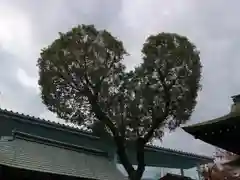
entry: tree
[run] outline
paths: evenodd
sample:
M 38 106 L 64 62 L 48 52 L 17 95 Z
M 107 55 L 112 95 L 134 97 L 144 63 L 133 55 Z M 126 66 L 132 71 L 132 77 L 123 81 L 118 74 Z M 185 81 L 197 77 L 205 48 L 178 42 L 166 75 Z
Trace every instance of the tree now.
M 160 33 L 156 35 L 149 36 L 144 44 L 142 49 L 143 61 L 133 70 L 127 71 L 122 61 L 128 53 L 124 48 L 122 42 L 105 30 L 98 30 L 92 25 L 80 25 L 65 33 L 60 33 L 60 37 L 53 42 L 50 46 L 42 50 L 38 63 L 40 77 L 39 82 L 43 103 L 47 106 L 49 110 L 57 114 L 59 117 L 77 124 L 93 124 L 96 122 L 102 122 L 107 131 L 116 144 L 118 157 L 120 161 L 126 170 L 131 180 L 140 180 L 145 169 L 144 154 L 144 146 L 154 138 L 161 138 L 163 134 L 163 128 L 167 127 L 172 130 L 188 120 L 196 104 L 197 93 L 200 87 L 201 67 L 199 53 L 194 45 L 185 37 L 171 33 Z M 126 150 L 126 141 L 132 141 L 135 145 L 137 164 L 137 168 L 134 168 L 127 155 Z
M 201 168 L 201 172 L 203 179 L 210 180 L 227 180 L 225 179 L 231 180 L 236 179 L 234 180 L 239 180 L 240 178 L 239 172 L 239 168 L 234 167 L 236 166 L 227 165 L 223 163 L 218 162 L 214 162 L 216 163 L 213 163 L 206 165 Z
M 240 179 L 239 172 L 240 172 L 239 167 L 239 155 L 217 148 L 215 158 L 216 158 L 215 163 L 212 163 L 202 166 L 201 171 L 201 173 L 204 179 L 211 180 L 221 180 L 230 179 L 228 180 L 235 179 Z
M 217 147 L 215 157 L 221 160 L 227 161 L 231 161 L 234 160 L 240 156 L 238 155 L 237 155 L 231 152 L 218 148 Z

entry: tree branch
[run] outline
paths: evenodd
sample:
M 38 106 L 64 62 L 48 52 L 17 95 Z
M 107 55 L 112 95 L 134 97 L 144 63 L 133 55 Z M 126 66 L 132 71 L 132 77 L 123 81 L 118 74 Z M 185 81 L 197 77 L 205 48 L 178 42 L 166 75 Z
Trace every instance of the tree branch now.
M 110 71 L 104 76 L 102 77 L 97 85 L 93 86 L 93 85 L 90 81 L 87 74 L 87 65 L 85 57 L 84 60 L 84 70 L 85 68 L 84 78 L 86 82 L 84 89 L 85 90 L 79 90 L 79 88 L 77 84 L 74 80 L 72 76 L 67 72 L 67 65 L 64 61 L 63 64 L 66 73 L 68 77 L 71 81 L 67 80 L 66 76 L 59 72 L 59 75 L 69 82 L 73 81 L 72 82 L 73 88 L 74 88 L 80 92 L 78 93 L 83 92 L 88 98 L 89 102 L 92 106 L 92 110 L 95 114 L 99 121 L 101 121 L 109 128 L 113 135 L 113 137 L 117 147 L 117 153 L 122 164 L 128 173 L 129 175 L 135 173 L 135 171 L 127 156 L 125 145 L 125 140 L 124 136 L 121 135 L 111 120 L 108 116 L 101 108 L 98 101 L 98 96 L 99 88 L 104 80 L 108 75 Z M 109 69 L 113 66 L 115 61 L 113 61 L 110 65 Z
M 118 136 L 119 133 L 118 132 L 115 126 L 111 120 L 105 112 L 103 112 L 103 111 L 99 105 L 98 99 L 87 87 L 86 89 L 86 93 L 90 103 L 92 107 L 92 109 L 99 121 L 101 121 L 106 124 L 106 125 L 110 130 L 112 132 L 113 136 Z
M 100 88 L 102 83 L 105 79 L 105 78 L 109 76 L 109 73 L 112 71 L 110 71 L 114 64 L 116 59 L 116 58 L 115 56 L 109 66 L 109 67 L 106 68 L 110 70 L 106 73 L 106 75 L 101 77 L 99 81 L 95 86 L 95 87 L 97 91 L 97 94 L 100 90 Z M 108 53 L 108 58 L 110 56 Z
M 142 138 L 138 138 L 137 143 L 136 149 L 137 153 L 137 157 L 138 165 L 136 172 L 137 177 L 141 178 L 145 170 L 145 159 L 144 152 L 145 140 Z
M 125 142 L 122 136 L 118 136 L 114 137 L 115 142 L 117 146 L 117 153 L 119 157 L 120 161 L 126 170 L 129 176 L 132 176 L 135 172 L 135 171 L 127 156 L 125 145 Z
M 169 108 L 170 102 L 166 102 L 164 110 L 164 114 L 160 117 L 159 117 L 154 120 L 153 121 L 153 122 L 150 129 L 144 137 L 144 140 L 146 144 L 152 137 L 156 129 L 158 129 L 161 123 L 162 122 L 166 119 L 169 113 Z
M 112 132 L 115 143 L 117 147 L 117 153 L 120 160 L 122 164 L 128 173 L 130 175 L 134 173 L 135 173 L 135 171 L 127 156 L 125 145 L 125 140 L 124 136 L 119 133 L 119 131 L 115 126 L 111 120 L 106 113 L 102 111 L 101 107 L 99 105 L 98 101 L 98 97 L 89 90 L 87 91 L 90 103 L 92 105 L 92 109 L 96 116 L 99 120 L 106 124 L 106 125 L 110 130 Z
M 87 84 L 87 85 L 93 89 L 94 87 L 92 83 L 90 81 L 88 77 L 87 70 L 87 62 L 86 61 L 87 57 L 85 53 L 83 58 L 84 60 L 84 77 Z
M 121 111 L 120 109 L 121 117 L 120 116 L 121 120 L 121 121 L 119 129 L 120 129 L 120 133 L 123 138 L 124 139 L 125 139 L 126 133 L 126 125 L 124 119 L 124 104 L 122 100 L 122 97 L 120 100 L 120 107 Z
M 81 89 L 79 89 L 79 87 L 75 81 L 72 77 L 67 71 L 66 69 L 66 65 L 64 65 L 65 70 L 65 74 L 58 71 L 56 71 L 57 74 L 67 82 L 69 83 L 69 85 L 79 93 L 82 94 L 83 92 L 83 90 Z M 64 75 L 67 74 L 67 76 Z M 70 79 L 71 80 L 68 79 L 69 77 Z
M 89 94 L 91 104 L 94 112 L 98 119 L 106 124 L 107 127 L 109 128 L 113 135 L 113 137 L 117 147 L 117 153 L 122 164 L 128 173 L 129 174 L 131 174 L 135 172 L 135 171 L 127 156 L 125 145 L 125 141 L 124 137 L 119 134 L 118 130 L 107 115 L 107 114 L 103 112 L 97 101 L 97 96 L 96 98 L 93 94 Z
M 159 68 L 158 72 L 159 76 L 159 79 L 163 87 L 165 97 L 164 95 L 165 104 L 164 109 L 163 113 L 164 112 L 162 116 L 153 119 L 153 122 L 150 129 L 144 137 L 144 140 L 146 144 L 152 137 L 156 129 L 158 129 L 161 123 L 162 122 L 166 119 L 169 113 L 170 99 L 169 88 L 166 83 L 164 77 L 164 76 Z

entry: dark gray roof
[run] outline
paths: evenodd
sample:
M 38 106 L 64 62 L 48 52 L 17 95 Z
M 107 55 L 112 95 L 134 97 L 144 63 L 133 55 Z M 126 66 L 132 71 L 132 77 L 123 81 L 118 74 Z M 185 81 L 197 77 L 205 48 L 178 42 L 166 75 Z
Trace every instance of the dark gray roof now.
M 94 136 L 91 132 L 87 132 L 82 130 L 78 128 L 72 127 L 66 124 L 62 124 L 48 120 L 39 118 L 32 116 L 27 115 L 18 113 L 19 112 L 15 112 L 4 109 L 0 109 L 0 116 L 9 116 L 10 118 L 14 118 L 23 122 L 28 123 L 32 123 L 37 124 L 41 126 L 47 126 L 53 128 L 60 129 L 63 131 L 70 131 L 73 133 L 81 135 L 90 137 L 95 139 L 97 138 L 98 139 L 100 137 Z M 151 145 L 147 145 L 146 148 L 152 151 L 178 155 L 180 156 L 184 156 L 190 158 L 202 160 L 210 162 L 214 161 L 213 160 L 213 158 L 211 157 L 189 153 L 177 150 L 167 148 Z
M 22 139 L 15 138 L 11 140 L 0 140 L 0 164 L 13 167 L 42 172 L 45 172 L 63 175 L 96 179 L 103 180 L 120 180 L 124 179 L 124 177 L 117 168 L 115 163 L 110 161 L 105 157 L 81 153 L 67 149 L 48 145 Z
M 201 160 L 205 162 L 205 163 L 212 162 L 213 162 L 214 158 L 212 157 L 207 156 L 203 155 L 200 155 L 189 152 L 185 152 L 180 150 L 173 149 L 157 146 L 151 145 L 147 145 L 145 148 L 149 149 L 153 151 L 166 153 L 171 154 L 177 155 L 180 156 L 184 156 L 189 158 Z

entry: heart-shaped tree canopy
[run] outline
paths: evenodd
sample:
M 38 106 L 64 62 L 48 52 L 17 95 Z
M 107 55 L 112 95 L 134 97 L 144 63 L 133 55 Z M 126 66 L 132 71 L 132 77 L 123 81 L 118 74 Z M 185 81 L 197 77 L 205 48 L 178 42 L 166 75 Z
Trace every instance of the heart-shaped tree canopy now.
M 113 136 L 117 134 L 131 140 L 140 137 L 144 137 L 147 142 L 154 137 L 159 138 L 162 136 L 164 126 L 173 129 L 188 120 L 196 104 L 197 93 L 200 87 L 201 67 L 199 53 L 194 45 L 185 37 L 171 33 L 160 33 L 156 35 L 149 36 L 143 46 L 142 51 L 142 60 L 139 60 L 139 64 L 133 71 L 127 71 L 123 62 L 124 57 L 128 55 L 121 41 L 114 37 L 108 32 L 104 30 L 97 30 L 93 25 L 80 25 L 65 33 L 60 33 L 60 37 L 53 42 L 50 46 L 42 50 L 38 63 L 40 77 L 39 82 L 41 89 L 43 101 L 50 111 L 55 112 L 61 118 L 74 123 L 88 125 L 98 121 L 102 122 Z

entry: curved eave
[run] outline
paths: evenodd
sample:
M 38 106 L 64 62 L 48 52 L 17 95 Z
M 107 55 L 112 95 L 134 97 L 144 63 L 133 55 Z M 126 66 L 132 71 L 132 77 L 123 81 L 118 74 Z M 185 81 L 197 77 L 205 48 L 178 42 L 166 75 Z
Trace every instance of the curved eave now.
M 199 128 L 197 127 L 201 128 L 201 127 L 209 125 L 223 122 L 228 119 L 231 118 L 236 117 L 237 115 L 230 113 L 229 114 L 222 116 L 218 118 L 216 118 L 209 120 L 199 123 L 194 124 L 192 125 L 181 127 L 185 130 L 186 128 L 186 130 L 192 128 Z
M 182 127 L 183 130 L 192 135 L 197 139 L 201 140 L 207 143 L 218 147 L 237 154 L 240 154 L 240 148 L 239 144 L 234 141 L 240 137 L 239 129 L 240 125 L 240 118 L 239 114 L 233 113 L 229 114 L 221 117 L 204 123 L 201 123 L 189 126 Z
M 183 130 L 188 133 L 192 135 L 196 138 L 198 138 L 204 135 L 212 134 L 213 135 L 218 133 L 227 132 L 237 128 L 239 125 L 240 127 L 240 120 L 239 122 L 240 116 L 239 114 L 231 113 L 230 113 L 228 114 L 223 116 L 219 118 L 214 119 L 200 123 L 195 124 L 187 126 L 182 127 Z

